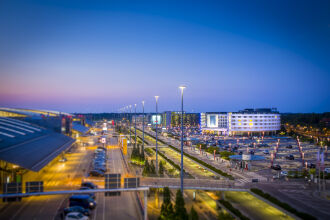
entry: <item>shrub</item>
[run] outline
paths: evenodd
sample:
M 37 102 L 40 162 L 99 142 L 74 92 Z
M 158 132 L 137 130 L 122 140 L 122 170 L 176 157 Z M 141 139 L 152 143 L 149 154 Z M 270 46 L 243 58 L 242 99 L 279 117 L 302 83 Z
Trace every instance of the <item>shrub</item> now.
M 225 200 L 219 200 L 219 202 L 229 210 L 235 215 L 242 220 L 249 220 L 249 218 L 243 215 L 239 210 L 234 207 L 233 207 L 231 203 Z

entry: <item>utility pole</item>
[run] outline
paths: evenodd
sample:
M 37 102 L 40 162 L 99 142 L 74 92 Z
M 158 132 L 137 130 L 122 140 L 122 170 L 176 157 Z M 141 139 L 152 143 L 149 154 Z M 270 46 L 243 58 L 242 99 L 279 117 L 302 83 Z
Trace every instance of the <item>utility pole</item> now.
M 181 89 L 181 171 L 180 175 L 181 179 L 181 191 L 183 195 L 183 184 L 184 186 L 183 181 L 184 174 L 183 167 L 183 138 L 184 134 L 183 127 L 183 90 L 187 87 L 183 86 L 178 87 Z
M 135 147 L 137 147 L 137 142 L 136 129 L 136 116 L 137 118 L 136 111 L 136 106 L 138 105 L 134 104 L 135 110 Z
M 129 117 L 129 130 L 130 144 L 130 146 L 132 142 L 131 141 L 131 109 L 132 107 L 133 106 L 129 105 L 130 112 Z
M 143 113 L 143 120 L 142 125 L 143 129 L 142 136 L 143 141 L 142 142 L 142 153 L 144 153 L 144 118 L 145 120 L 144 111 L 144 103 L 146 102 L 142 101 Z
M 159 96 L 155 96 L 156 102 L 156 174 L 158 174 L 158 100 Z

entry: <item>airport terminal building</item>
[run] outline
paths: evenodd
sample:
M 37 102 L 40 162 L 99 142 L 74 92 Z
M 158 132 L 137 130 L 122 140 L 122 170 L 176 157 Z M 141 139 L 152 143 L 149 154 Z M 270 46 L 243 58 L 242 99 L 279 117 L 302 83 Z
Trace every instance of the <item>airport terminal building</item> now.
M 53 163 L 64 157 L 64 153 L 70 149 L 75 144 L 76 138 L 87 133 L 90 129 L 83 125 L 82 119 L 71 114 L 59 112 L 42 110 L 19 109 L 0 107 L 0 192 L 3 188 L 3 183 L 24 183 L 28 177 L 34 176 L 35 173 L 39 173 Z
M 236 112 L 209 112 L 201 113 L 200 120 L 201 129 L 203 133 L 216 133 L 222 135 L 269 135 L 276 134 L 276 132 L 280 130 L 281 122 L 280 115 L 276 108 L 258 108 L 256 109 L 246 109 Z

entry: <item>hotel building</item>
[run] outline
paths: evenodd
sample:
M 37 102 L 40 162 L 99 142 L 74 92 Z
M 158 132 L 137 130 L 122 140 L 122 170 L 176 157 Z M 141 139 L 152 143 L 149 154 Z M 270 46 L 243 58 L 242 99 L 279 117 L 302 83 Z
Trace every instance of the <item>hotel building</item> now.
M 201 129 L 203 133 L 215 133 L 223 135 L 268 135 L 275 134 L 279 129 L 280 131 L 281 123 L 280 115 L 276 108 L 260 108 L 258 109 L 246 109 L 236 112 L 209 112 L 201 113 L 200 121 Z

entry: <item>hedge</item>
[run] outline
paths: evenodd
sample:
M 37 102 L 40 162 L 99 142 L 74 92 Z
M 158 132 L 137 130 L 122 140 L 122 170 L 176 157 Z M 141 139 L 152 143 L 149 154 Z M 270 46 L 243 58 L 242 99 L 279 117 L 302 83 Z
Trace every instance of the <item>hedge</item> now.
M 243 220 L 249 220 L 249 218 L 243 215 L 239 210 L 234 207 L 233 207 L 231 203 L 225 200 L 222 199 L 218 201 L 229 210 L 240 219 Z
M 288 211 L 294 214 L 304 220 L 314 220 L 318 219 L 309 214 L 303 212 L 299 212 L 299 211 L 292 207 L 288 204 L 280 201 L 276 198 L 267 193 L 265 193 L 261 190 L 257 188 L 251 188 L 250 190 L 254 193 L 266 199 L 271 202 Z
M 175 168 L 180 171 L 181 169 L 181 167 L 165 156 L 162 152 L 158 151 L 159 156 L 160 155 Z M 185 171 L 185 169 L 183 169 L 184 174 L 192 178 L 194 178 L 191 174 Z M 156 151 L 153 147 L 152 149 L 155 151 Z

